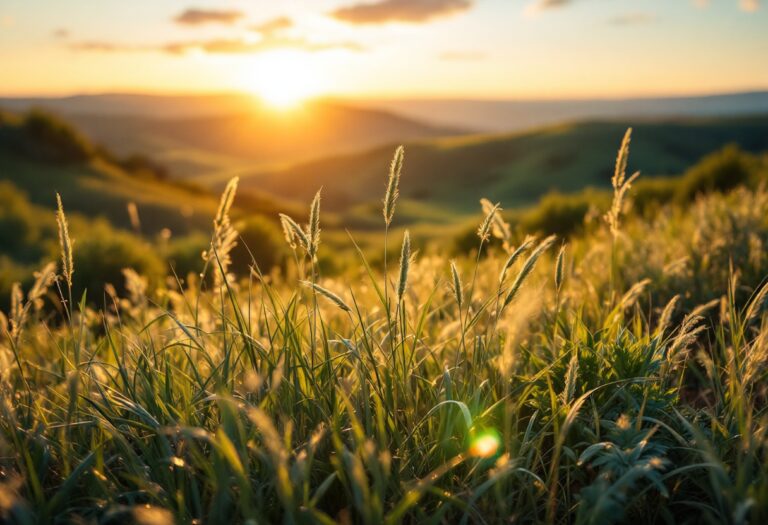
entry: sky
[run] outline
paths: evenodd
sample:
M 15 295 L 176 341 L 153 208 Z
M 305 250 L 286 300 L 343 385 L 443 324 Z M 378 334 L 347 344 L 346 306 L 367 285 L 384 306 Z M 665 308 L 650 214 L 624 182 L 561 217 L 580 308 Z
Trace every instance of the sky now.
M 170 93 L 247 91 L 278 103 L 321 95 L 367 98 L 479 98 L 504 99 L 603 98 L 716 93 L 768 89 L 768 7 L 755 0 L 133 0 L 1 0 L 0 5 L 0 95 L 62 95 L 105 92 L 157 92 Z

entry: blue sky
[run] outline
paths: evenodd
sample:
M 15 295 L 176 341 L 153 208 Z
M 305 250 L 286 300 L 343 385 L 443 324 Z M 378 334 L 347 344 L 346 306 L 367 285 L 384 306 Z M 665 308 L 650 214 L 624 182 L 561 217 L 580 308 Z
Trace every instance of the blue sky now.
M 556 98 L 613 97 L 720 92 L 768 88 L 768 8 L 757 0 L 384 0 L 131 0 L 4 0 L 0 5 L 0 58 L 5 68 L 0 80 L 0 94 L 59 94 L 112 91 L 189 92 L 245 90 L 267 95 L 311 96 L 328 94 L 361 97 L 403 97 Z

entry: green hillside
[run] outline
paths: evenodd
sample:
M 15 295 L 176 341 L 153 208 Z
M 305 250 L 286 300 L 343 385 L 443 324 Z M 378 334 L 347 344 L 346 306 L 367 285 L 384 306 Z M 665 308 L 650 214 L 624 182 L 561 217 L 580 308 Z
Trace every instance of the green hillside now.
M 214 180 L 225 180 L 239 172 L 275 166 L 376 147 L 392 141 L 409 140 L 455 135 L 461 132 L 454 128 L 428 124 L 381 110 L 352 107 L 341 103 L 316 101 L 294 109 L 280 111 L 257 104 L 252 97 L 236 96 L 229 98 L 138 96 L 125 95 L 108 97 L 76 97 L 72 99 L 0 99 L 0 107 L 17 108 L 40 107 L 66 118 L 94 143 L 101 144 L 120 155 L 142 154 L 158 160 L 179 178 L 196 177 L 202 184 Z
M 131 222 L 126 208 L 129 202 L 135 203 L 139 211 L 142 226 L 148 234 L 164 228 L 169 228 L 174 232 L 186 232 L 194 229 L 207 227 L 215 211 L 216 199 L 203 191 L 161 180 L 153 174 L 145 172 L 130 173 L 111 161 L 109 154 L 98 150 L 66 123 L 42 113 L 31 113 L 21 117 L 5 114 L 0 120 L 0 177 L 27 193 L 32 203 L 50 208 L 55 207 L 55 194 L 59 192 L 72 211 L 91 217 L 103 216 L 115 225 L 128 228 Z
M 202 252 L 209 247 L 212 220 L 219 205 L 219 197 L 188 183 L 166 180 L 166 172 L 149 159 L 135 156 L 124 158 L 91 143 L 67 123 L 48 114 L 34 111 L 23 115 L 0 113 L 0 307 L 7 306 L 13 282 L 21 280 L 28 281 L 30 269 L 51 258 L 58 245 L 54 214 L 58 192 L 71 219 L 71 232 L 79 238 L 78 264 L 81 284 L 77 293 L 87 289 L 93 292 L 92 299 L 99 301 L 106 282 L 121 288 L 123 268 L 133 268 L 154 280 L 160 279 L 170 267 L 181 276 L 198 272 Z M 240 193 L 233 211 L 241 243 L 231 255 L 233 266 L 245 271 L 253 261 L 266 268 L 280 265 L 286 256 L 276 219 L 278 211 L 290 212 L 302 220 L 303 215 L 254 191 Z
M 184 234 L 194 231 L 207 231 L 218 204 L 218 197 L 195 185 L 169 180 L 165 171 L 151 160 L 136 156 L 122 158 L 90 142 L 68 123 L 45 113 L 33 112 L 20 116 L 0 112 L 0 180 L 8 181 L 28 195 L 31 203 L 51 209 L 55 207 L 55 194 L 59 192 L 71 211 L 90 217 L 104 217 L 113 225 L 128 230 L 131 226 L 127 207 L 130 202 L 137 204 L 143 234 L 154 234 L 167 227 L 175 234 Z M 254 191 L 241 193 L 238 205 L 252 213 L 273 215 L 288 208 Z
M 549 191 L 574 192 L 589 186 L 606 187 L 611 183 L 612 161 L 603 154 L 618 145 L 627 126 L 632 125 L 634 129 L 630 169 L 642 169 L 644 177 L 679 174 L 706 154 L 729 143 L 735 143 L 747 151 L 762 151 L 768 148 L 768 116 L 746 118 L 723 118 L 636 122 L 584 122 L 545 128 L 523 133 L 496 135 L 471 136 L 406 143 L 408 177 L 404 177 L 401 194 L 404 199 L 430 203 L 430 215 L 435 216 L 440 208 L 455 215 L 476 212 L 478 199 L 484 197 L 503 202 L 509 208 L 530 205 Z M 394 144 L 357 154 L 332 157 L 283 169 L 256 173 L 244 178 L 243 187 L 259 188 L 286 198 L 308 201 L 317 187 L 323 186 L 325 207 L 336 210 L 353 210 L 358 214 L 377 208 L 371 203 L 379 201 Z

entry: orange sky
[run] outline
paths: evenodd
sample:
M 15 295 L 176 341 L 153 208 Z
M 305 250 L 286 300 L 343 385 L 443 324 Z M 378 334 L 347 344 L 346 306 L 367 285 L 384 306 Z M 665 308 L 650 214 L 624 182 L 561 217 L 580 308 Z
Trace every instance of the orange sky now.
M 641 2 L 613 0 L 295 0 L 275 1 L 215 0 L 193 5 L 181 0 L 144 1 L 92 0 L 4 0 L 0 7 L 0 61 L 4 66 L 0 82 L 1 95 L 50 94 L 115 91 L 188 92 L 247 90 L 279 104 L 317 95 L 373 97 L 570 98 L 702 93 L 768 88 L 768 10 L 762 9 L 758 0 L 648 0 Z

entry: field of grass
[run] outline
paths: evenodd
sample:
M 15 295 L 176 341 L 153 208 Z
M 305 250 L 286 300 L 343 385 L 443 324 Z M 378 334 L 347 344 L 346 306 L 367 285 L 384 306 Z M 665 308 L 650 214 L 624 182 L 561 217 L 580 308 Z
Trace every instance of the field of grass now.
M 215 216 L 209 248 L 190 274 L 153 281 L 127 268 L 121 290 L 109 286 L 99 309 L 78 288 L 80 238 L 70 236 L 64 201 L 57 214 L 61 259 L 42 268 L 29 285 L 12 287 L 10 307 L 0 321 L 0 521 L 11 523 L 496 523 L 765 523 L 768 519 L 768 377 L 768 255 L 768 193 L 765 188 L 727 187 L 691 201 L 670 201 L 649 218 L 626 212 L 632 197 L 625 139 L 615 164 L 612 201 L 595 214 L 592 227 L 570 238 L 517 238 L 490 202 L 476 232 L 473 251 L 449 261 L 444 246 L 419 254 L 407 233 L 389 229 L 398 212 L 402 157 L 396 154 L 383 196 L 381 271 L 372 269 L 362 252 L 344 274 L 324 276 L 317 261 L 341 256 L 327 251 L 320 193 L 311 201 L 306 227 L 282 216 L 290 263 L 278 271 L 257 267 L 235 274 L 230 260 L 238 240 L 237 226 L 229 216 L 238 181 L 228 184 Z M 402 189 L 416 171 L 409 152 L 402 173 Z

